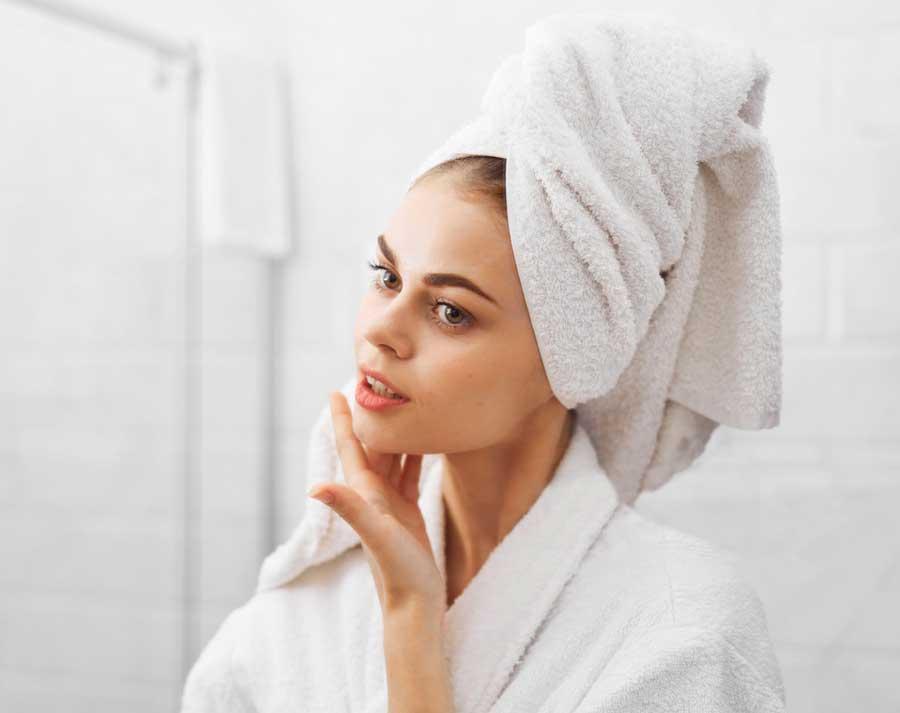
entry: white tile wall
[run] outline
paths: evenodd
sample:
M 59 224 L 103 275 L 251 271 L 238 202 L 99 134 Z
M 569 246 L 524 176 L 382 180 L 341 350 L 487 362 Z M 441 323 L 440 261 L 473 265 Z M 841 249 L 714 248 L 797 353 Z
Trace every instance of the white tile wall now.
M 844 248 L 840 279 L 848 287 L 844 291 L 843 309 L 840 316 L 848 340 L 858 339 L 860 343 L 877 345 L 882 344 L 887 347 L 896 346 L 900 338 L 900 302 L 891 288 L 900 272 L 900 241 L 896 240 L 866 245 L 849 245 Z

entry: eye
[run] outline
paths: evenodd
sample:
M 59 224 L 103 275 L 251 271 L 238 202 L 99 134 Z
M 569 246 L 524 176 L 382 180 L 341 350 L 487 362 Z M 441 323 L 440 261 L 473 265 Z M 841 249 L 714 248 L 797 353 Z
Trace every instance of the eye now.
M 441 326 L 446 328 L 455 329 L 459 329 L 468 325 L 472 320 L 467 314 L 452 304 L 435 299 L 431 301 L 432 310 L 432 314 L 441 307 L 447 307 L 443 314 L 446 316 L 451 313 L 455 313 L 461 316 L 461 321 L 445 323 L 433 316 L 433 320 Z
M 430 302 L 430 314 L 433 321 L 445 330 L 454 331 L 459 330 L 471 324 L 474 320 L 467 312 L 446 301 L 435 299 Z M 377 272 L 373 279 L 372 283 L 377 290 L 391 289 L 390 285 L 386 286 L 381 275 L 397 276 L 385 266 L 368 261 L 369 268 Z M 442 307 L 446 307 L 445 315 L 451 319 L 462 319 L 458 322 L 443 322 L 435 313 Z
M 367 262 L 369 268 L 377 272 L 373 279 L 374 286 L 378 289 L 390 289 L 390 285 L 386 286 L 382 280 L 382 276 L 386 274 L 396 277 L 387 267 L 373 262 Z
M 372 262 L 368 263 L 368 266 L 374 270 L 396 277 L 396 275 L 383 265 Z M 376 273 L 376 274 L 372 282 L 377 289 L 381 290 L 385 289 L 384 284 L 381 280 L 381 274 Z

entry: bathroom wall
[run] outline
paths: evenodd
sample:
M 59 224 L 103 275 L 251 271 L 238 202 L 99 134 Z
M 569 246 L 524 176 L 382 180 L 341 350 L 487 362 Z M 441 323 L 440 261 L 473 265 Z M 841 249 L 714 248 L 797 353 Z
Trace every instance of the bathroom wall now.
M 178 36 L 239 38 L 285 54 L 294 72 L 297 252 L 281 267 L 207 250 L 202 254 L 198 432 L 185 436 L 182 369 L 185 261 L 181 201 L 183 118 L 177 74 L 164 89 L 152 88 L 155 61 L 143 53 L 60 26 L 15 6 L 0 7 L 3 84 L 10 100 L 0 118 L 3 163 L 0 220 L 0 365 L 0 528 L 6 572 L 0 576 L 0 708 L 7 710 L 171 710 L 188 666 L 228 612 L 251 597 L 261 558 L 290 533 L 304 509 L 303 474 L 309 428 L 333 390 L 352 374 L 354 311 L 368 279 L 363 262 L 422 157 L 476 111 L 484 86 L 500 59 L 519 48 L 524 27 L 548 12 L 600 9 L 589 2 L 327 4 L 97 0 L 96 6 Z M 900 700 L 890 674 L 900 666 L 900 618 L 888 607 L 900 594 L 900 537 L 892 515 L 900 494 L 900 312 L 887 287 L 899 267 L 900 99 L 898 95 L 900 8 L 887 0 L 782 3 L 697 0 L 674 3 L 604 2 L 602 8 L 652 10 L 747 39 L 774 66 L 764 120 L 778 165 L 783 204 L 785 356 L 782 424 L 771 431 L 718 430 L 696 466 L 637 504 L 644 512 L 736 551 L 765 604 L 792 711 L 897 710 Z M 266 421 L 267 315 L 276 315 L 276 420 Z M 184 444 L 199 460 L 200 484 L 185 483 Z M 196 537 L 196 570 L 180 570 L 187 537 Z M 193 486 L 198 505 L 183 530 L 185 494 Z M 267 478 L 274 473 L 275 511 L 267 508 Z
M 265 404 L 270 268 L 259 261 L 219 251 L 187 252 L 185 189 L 185 81 L 177 65 L 165 69 L 149 52 L 19 6 L 0 4 L 0 82 L 5 96 L 0 118 L 0 462 L 0 711 L 176 711 L 186 669 L 225 613 L 246 595 L 267 544 L 264 447 L 270 442 Z
M 102 43 L 4 5 L 0 9 L 1 83 L 5 98 L 0 121 L 0 153 L 3 157 L 0 221 L 0 471 L 0 598 L 0 709 L 12 711 L 129 709 L 139 701 L 162 701 L 174 678 L 179 638 L 177 502 L 179 490 L 178 355 L 181 228 L 178 219 L 179 181 L 179 115 L 177 102 L 151 91 L 152 66 L 140 53 Z

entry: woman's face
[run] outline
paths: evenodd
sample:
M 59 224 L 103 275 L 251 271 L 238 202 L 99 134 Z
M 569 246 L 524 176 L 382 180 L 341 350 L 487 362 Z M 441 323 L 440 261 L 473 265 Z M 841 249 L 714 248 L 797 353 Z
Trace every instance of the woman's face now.
M 373 262 L 384 267 L 371 271 L 372 281 L 362 300 L 353 332 L 359 382 L 364 379 L 363 367 L 382 373 L 409 402 L 379 411 L 368 410 L 352 399 L 354 433 L 368 448 L 388 453 L 449 453 L 473 450 L 514 439 L 518 428 L 536 409 L 554 398 L 547 380 L 522 293 L 506 224 L 496 208 L 485 202 L 463 199 L 453 187 L 453 176 L 431 176 L 407 193 L 373 249 Z M 428 273 L 452 273 L 466 278 L 492 299 L 460 286 L 425 284 Z

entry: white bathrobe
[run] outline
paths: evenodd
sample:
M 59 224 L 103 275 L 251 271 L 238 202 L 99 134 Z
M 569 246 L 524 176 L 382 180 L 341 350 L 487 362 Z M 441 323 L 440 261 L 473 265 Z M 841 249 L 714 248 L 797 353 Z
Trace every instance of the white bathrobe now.
M 445 638 L 457 713 L 606 713 L 631 711 L 754 712 L 784 711 L 785 692 L 760 599 L 738 572 L 733 554 L 696 537 L 649 520 L 619 500 L 582 425 L 577 420 L 572 440 L 551 481 L 528 511 L 501 542 L 445 614 Z M 365 554 L 358 544 L 319 564 L 299 567 L 295 577 L 283 585 L 257 593 L 227 616 L 190 671 L 183 690 L 182 713 L 311 713 L 315 711 L 387 713 L 381 609 Z M 439 459 L 422 474 L 420 502 L 436 561 L 444 574 L 444 516 Z

